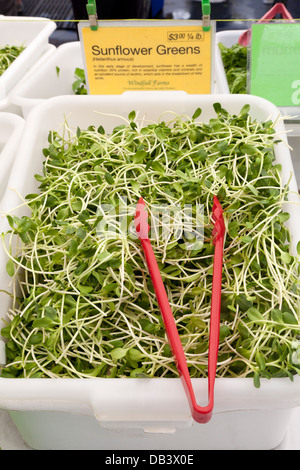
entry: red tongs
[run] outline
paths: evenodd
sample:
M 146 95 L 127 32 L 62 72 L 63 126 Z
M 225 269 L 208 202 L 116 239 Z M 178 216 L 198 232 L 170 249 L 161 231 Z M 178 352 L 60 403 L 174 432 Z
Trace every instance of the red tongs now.
M 277 3 L 257 22 L 260 23 L 264 23 L 268 22 L 273 19 L 277 14 L 281 14 L 283 18 L 283 19 L 290 20 L 290 22 L 295 22 L 295 21 L 283 3 Z M 251 30 L 246 30 L 248 31 L 243 32 L 239 39 L 239 44 L 243 46 L 247 46 L 250 39 L 250 36 Z
M 150 228 L 147 221 L 148 215 L 143 198 L 139 199 L 136 209 L 135 218 L 135 226 L 138 237 L 141 241 L 154 288 L 165 326 L 168 338 L 173 355 L 188 398 L 193 419 L 199 423 L 206 423 L 211 419 L 214 402 L 214 387 L 217 363 L 219 339 L 221 296 L 222 269 L 223 259 L 223 251 L 225 228 L 223 217 L 223 210 L 218 200 L 214 195 L 214 202 L 212 210 L 212 218 L 214 222 L 213 237 L 213 243 L 215 247 L 213 273 L 211 310 L 209 344 L 208 369 L 208 396 L 209 402 L 207 406 L 202 407 L 197 404 L 182 344 L 177 329 L 175 321 L 164 286 L 162 279 L 148 235 Z

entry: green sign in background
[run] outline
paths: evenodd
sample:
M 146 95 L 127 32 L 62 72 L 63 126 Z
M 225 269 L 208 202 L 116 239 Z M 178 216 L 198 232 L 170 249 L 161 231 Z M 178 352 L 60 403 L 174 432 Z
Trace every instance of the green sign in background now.
M 250 68 L 250 93 L 267 99 L 277 106 L 300 106 L 300 23 L 270 23 L 268 24 L 253 24 L 252 29 L 251 61 Z

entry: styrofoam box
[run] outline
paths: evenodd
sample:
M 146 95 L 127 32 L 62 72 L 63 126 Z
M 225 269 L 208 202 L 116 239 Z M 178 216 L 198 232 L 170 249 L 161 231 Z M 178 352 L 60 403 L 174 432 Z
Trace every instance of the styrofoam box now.
M 24 17 L 4 16 L 0 18 L 0 46 L 13 45 L 19 46 L 24 45 L 25 49 L 0 77 L 0 99 L 3 99 L 18 82 L 36 61 L 44 52 L 49 42 L 49 37 L 56 28 L 56 23 L 46 18 L 30 17 Z
M 23 115 L 26 119 L 32 108 L 44 100 L 53 97 L 63 95 L 74 95 L 72 85 L 75 80 L 75 71 L 76 67 L 84 69 L 84 63 L 82 53 L 82 49 L 80 40 L 60 45 L 50 59 L 42 65 L 36 72 L 21 83 L 16 86 L 11 95 L 11 102 L 21 107 Z M 212 86 L 212 93 L 218 92 L 215 75 Z M 58 66 L 59 74 L 57 71 Z
M 78 379 L 14 379 L 0 378 L 0 408 L 8 410 L 24 439 L 33 449 L 152 449 L 272 449 L 279 445 L 284 438 L 294 409 L 300 405 L 300 377 L 296 376 L 293 383 L 287 378 L 262 379 L 260 389 L 255 389 L 252 378 L 217 378 L 215 388 L 215 407 L 211 421 L 206 424 L 197 424 L 193 421 L 184 390 L 180 379 L 104 378 Z M 183 92 L 127 92 L 120 96 L 66 96 L 51 98 L 36 106 L 28 117 L 19 151 L 16 157 L 6 193 L 1 202 L 1 209 L 10 210 L 19 204 L 18 192 L 22 196 L 36 191 L 38 184 L 33 175 L 42 171 L 42 148 L 48 145 L 47 137 L 49 130 L 59 130 L 66 119 L 71 128 L 103 125 L 107 132 L 122 121 L 115 115 L 127 117 L 130 111 L 135 110 L 139 119 L 158 120 L 163 112 L 170 111 L 192 115 L 197 107 L 202 108 L 202 120 L 206 121 L 215 115 L 212 104 L 218 102 L 231 113 L 238 113 L 245 102 L 245 97 L 236 95 L 188 95 Z M 292 204 L 299 201 L 294 175 L 289 185 L 294 192 L 285 210 L 291 211 L 290 226 L 294 248 L 300 229 L 300 205 Z M 248 96 L 252 116 L 260 120 L 278 117 L 278 109 L 264 99 Z M 289 149 L 283 142 L 276 146 L 276 160 L 283 165 L 282 179 L 285 183 L 293 172 Z M 192 379 L 199 405 L 205 403 L 207 395 L 207 379 Z M 0 294 L 0 318 L 4 318 L 10 301 L 9 295 Z M 9 279 L 3 267 L 0 276 L 1 289 L 10 290 Z M 280 133 L 284 131 L 283 121 L 278 121 L 276 127 Z M 0 250 L 0 265 L 5 266 L 6 258 Z M 6 221 L 2 218 L 0 231 L 6 230 Z M 25 214 L 22 208 L 13 211 L 15 215 Z M 168 120 L 166 113 L 162 119 Z
M 24 119 L 21 117 L 12 113 L 0 112 L 0 165 L 1 169 L 0 180 L 0 199 L 2 198 L 5 192 L 13 163 L 20 141 L 22 134 L 24 126 Z

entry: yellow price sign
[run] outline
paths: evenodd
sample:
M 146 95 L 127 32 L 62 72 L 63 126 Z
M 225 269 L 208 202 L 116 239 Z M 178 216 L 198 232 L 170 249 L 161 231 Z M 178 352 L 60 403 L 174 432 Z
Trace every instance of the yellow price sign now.
M 214 30 L 214 25 L 211 26 L 210 31 L 203 31 L 202 22 L 198 21 L 180 24 L 168 22 L 158 26 L 154 20 L 149 23 L 131 22 L 104 22 L 100 22 L 97 31 L 92 30 L 88 24 L 79 24 L 79 32 L 85 60 L 85 70 L 87 78 L 89 93 L 93 95 L 102 94 L 119 94 L 131 90 L 182 90 L 192 94 L 211 94 L 212 67 L 212 38 Z

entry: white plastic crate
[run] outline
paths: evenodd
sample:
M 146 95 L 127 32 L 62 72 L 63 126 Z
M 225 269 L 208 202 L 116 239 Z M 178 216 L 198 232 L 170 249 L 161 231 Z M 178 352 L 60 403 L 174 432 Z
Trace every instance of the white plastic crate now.
M 0 183 L 0 201 L 3 196 L 7 187 L 8 181 L 15 156 L 18 149 L 24 126 L 24 120 L 20 116 L 10 113 L 0 112 L 0 164 L 1 168 Z
M 46 99 L 57 96 L 64 95 L 73 95 L 72 85 L 75 80 L 74 74 L 77 67 L 84 68 L 80 42 L 75 40 L 74 42 L 66 43 L 58 47 L 53 55 L 45 62 L 32 74 L 21 83 L 16 86 L 11 95 L 11 102 L 21 107 L 23 115 L 26 118 L 31 109 L 39 103 Z
M 233 30 L 221 31 L 216 33 L 216 85 L 219 93 L 230 93 L 225 71 L 219 47 L 219 43 L 223 43 L 226 47 L 230 47 L 238 43 L 240 36 L 247 30 L 243 29 L 244 30 Z M 299 120 L 299 107 L 298 106 L 294 107 L 281 107 L 279 108 L 284 115 L 298 115 L 298 122 Z
M 8 94 L 4 98 L 0 100 L 0 112 L 8 112 L 12 113 L 17 114 L 23 117 L 23 112 L 22 107 L 17 104 L 13 103 L 11 98 L 13 94 L 15 89 L 19 85 L 17 84 L 15 88 L 8 92 Z M 24 82 L 42 66 L 44 60 L 48 60 L 50 55 L 57 49 L 53 44 L 48 44 L 44 52 L 41 56 L 28 71 L 20 81 L 20 84 Z
M 18 46 L 22 45 L 26 46 L 24 50 L 0 77 L 0 100 L 4 99 L 9 92 L 23 77 L 24 75 L 37 60 L 45 51 L 49 43 L 49 37 L 56 28 L 55 22 L 46 18 L 30 17 L 24 17 L 4 16 L 0 18 L 0 46 L 10 45 L 14 45 Z
M 227 31 L 221 31 L 216 33 L 216 80 L 217 88 L 219 93 L 230 93 L 228 84 L 222 59 L 219 47 L 219 43 L 223 43 L 226 47 L 230 47 L 238 43 L 239 38 L 245 30 L 229 30 Z
M 267 380 L 262 379 L 260 389 L 255 389 L 252 379 L 217 378 L 215 389 L 215 406 L 212 420 L 206 424 L 194 423 L 180 379 L 54 379 L 0 379 L 0 408 L 8 410 L 26 442 L 34 449 L 138 449 L 272 449 L 279 445 L 285 435 L 294 409 L 300 405 L 300 377 L 296 376 L 294 382 L 284 378 Z M 28 117 L 19 151 L 9 181 L 9 186 L 24 196 L 37 190 L 38 185 L 33 174 L 41 172 L 43 158 L 41 149 L 47 145 L 48 130 L 58 130 L 67 115 L 69 126 L 85 128 L 93 123 L 96 127 L 102 124 L 108 132 L 120 122 L 115 115 L 128 116 L 129 111 L 136 110 L 141 118 L 157 120 L 161 114 L 167 110 L 191 115 L 198 106 L 202 109 L 202 120 L 206 121 L 214 115 L 212 104 L 218 102 L 231 113 L 238 113 L 245 102 L 245 97 L 240 95 L 203 95 L 191 96 L 181 92 L 132 92 L 117 96 L 66 96 L 51 98 L 35 107 Z M 278 117 L 278 109 L 266 100 L 252 96 L 247 96 L 252 116 L 260 120 Z M 282 142 L 276 146 L 276 161 L 283 164 L 282 178 L 285 183 L 293 172 L 289 148 Z M 300 230 L 300 205 L 286 204 L 291 215 L 290 228 L 294 247 Z M 10 188 L 1 203 L 1 210 L 13 209 L 20 202 L 17 193 Z M 206 397 L 207 385 L 206 379 L 193 379 L 197 398 Z M 4 317 L 9 303 L 9 297 L 1 292 L 0 300 L 1 310 L 0 318 Z M 9 290 L 8 277 L 3 268 L 0 274 L 1 289 Z M 292 190 L 298 189 L 293 175 L 290 184 Z M 284 131 L 284 124 L 280 120 L 277 125 L 278 132 Z M 5 258 L 1 250 L 0 255 L 1 266 L 5 266 Z M 298 203 L 300 198 L 295 194 L 290 197 Z M 0 232 L 7 228 L 3 219 Z M 111 114 L 104 116 L 94 111 Z M 23 208 L 18 214 L 24 214 Z
M 288 132 L 288 140 L 289 144 L 292 148 L 291 155 L 296 177 L 298 183 L 298 187 L 300 190 L 300 127 L 299 108 L 286 108 L 279 108 L 284 116 L 296 116 L 296 119 L 286 119 L 285 125 Z M 230 30 L 226 31 L 223 31 L 216 33 L 216 86 L 219 93 L 230 93 L 227 79 L 218 44 L 221 43 L 228 47 L 230 47 L 238 43 L 239 38 L 245 30 Z

